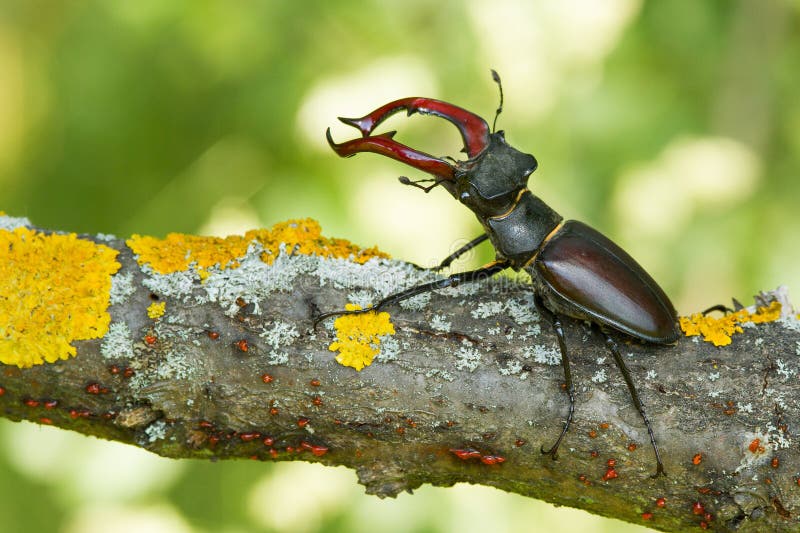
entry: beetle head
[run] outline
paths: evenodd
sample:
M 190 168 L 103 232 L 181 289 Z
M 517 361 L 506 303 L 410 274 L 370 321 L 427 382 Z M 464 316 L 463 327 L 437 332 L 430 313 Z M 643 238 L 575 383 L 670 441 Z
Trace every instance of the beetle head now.
M 509 211 L 514 205 L 521 190 L 526 188 L 529 176 L 536 170 L 538 164 L 534 156 L 521 152 L 506 143 L 503 130 L 490 134 L 490 142 L 486 149 L 474 159 L 458 164 L 455 174 L 455 185 L 453 195 L 465 205 L 475 212 L 492 217 L 501 215 Z

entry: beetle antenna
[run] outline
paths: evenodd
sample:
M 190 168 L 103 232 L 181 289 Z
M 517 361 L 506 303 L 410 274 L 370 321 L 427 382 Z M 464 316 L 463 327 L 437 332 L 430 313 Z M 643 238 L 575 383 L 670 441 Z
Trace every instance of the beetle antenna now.
M 495 117 L 493 123 L 492 130 L 493 134 L 496 130 L 496 124 L 497 120 L 503 109 L 503 90 L 501 81 L 499 76 L 497 72 L 493 69 L 491 69 L 491 72 L 493 80 L 498 86 L 499 90 L 500 100 L 499 107 L 497 108 Z

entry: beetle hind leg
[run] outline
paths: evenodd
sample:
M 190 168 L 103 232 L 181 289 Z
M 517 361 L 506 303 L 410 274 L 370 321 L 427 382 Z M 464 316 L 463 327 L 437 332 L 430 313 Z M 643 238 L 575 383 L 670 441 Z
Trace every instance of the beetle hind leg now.
M 606 345 L 612 353 L 615 361 L 623 376 L 625 382 L 629 390 L 630 395 L 639 413 L 645 424 L 655 455 L 657 465 L 656 472 L 652 477 L 657 477 L 660 475 L 666 475 L 652 428 L 649 420 L 645 412 L 644 406 L 639 396 L 634 384 L 629 370 L 620 354 L 618 346 L 616 342 L 606 331 L 601 329 L 606 341 Z
M 544 304 L 539 295 L 536 295 L 534 300 L 538 310 L 549 318 L 552 324 L 557 337 L 561 354 L 562 365 L 564 373 L 566 389 L 569 399 L 569 410 L 562 430 L 559 436 L 555 442 L 549 449 L 545 449 L 543 444 L 540 449 L 542 454 L 550 455 L 553 460 L 557 459 L 558 449 L 570 426 L 573 418 L 575 406 L 575 399 L 574 388 L 571 374 L 570 363 L 562 324 L 559 315 L 550 311 Z

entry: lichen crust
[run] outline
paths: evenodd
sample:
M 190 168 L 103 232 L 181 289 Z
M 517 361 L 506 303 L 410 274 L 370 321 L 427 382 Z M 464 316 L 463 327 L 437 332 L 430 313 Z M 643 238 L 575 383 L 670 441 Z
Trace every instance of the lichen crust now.
M 688 317 L 680 317 L 679 321 L 681 329 L 687 337 L 702 335 L 704 341 L 709 342 L 717 346 L 726 346 L 732 342 L 732 335 L 743 332 L 741 325 L 749 323 L 757 324 L 775 321 L 781 318 L 782 304 L 777 301 L 772 301 L 769 306 L 759 306 L 754 313 L 745 308 L 735 312 L 726 314 L 721 317 L 715 317 L 702 313 L 695 313 Z
M 395 334 L 394 327 L 389 318 L 389 314 L 385 312 L 378 313 L 370 311 L 365 313 L 343 315 L 335 320 L 336 340 L 329 345 L 329 351 L 337 352 L 336 361 L 342 365 L 351 367 L 358 371 L 371 364 L 374 357 L 380 352 L 381 337 Z M 348 303 L 344 308 L 349 311 L 360 310 L 360 306 Z
M 139 265 L 148 265 L 158 274 L 170 274 L 193 269 L 203 282 L 208 276 L 207 269 L 214 267 L 221 269 L 237 268 L 252 242 L 258 242 L 263 249 L 261 260 L 271 265 L 280 253 L 281 247 L 293 254 L 315 255 L 328 258 L 347 258 L 362 264 L 374 257 L 389 258 L 375 247 L 363 249 L 346 240 L 321 236 L 320 224 L 311 218 L 278 223 L 269 229 L 250 230 L 243 235 L 233 235 L 226 237 L 196 236 L 170 232 L 164 239 L 148 236 L 134 235 L 125 242 L 136 255 Z
M 0 229 L 0 362 L 24 368 L 69 358 L 76 355 L 75 341 L 100 338 L 107 332 L 110 321 L 108 309 L 113 274 L 119 270 L 120 265 L 116 260 L 117 250 L 79 237 L 75 234 L 48 234 L 24 227 L 18 227 L 11 230 Z

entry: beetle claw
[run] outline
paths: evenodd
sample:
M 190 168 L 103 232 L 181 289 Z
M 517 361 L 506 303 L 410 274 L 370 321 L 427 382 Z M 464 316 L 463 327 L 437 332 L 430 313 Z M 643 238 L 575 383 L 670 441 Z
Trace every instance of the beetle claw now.
M 354 118 L 338 117 L 338 120 L 345 124 L 355 128 L 359 130 L 362 134 L 363 137 L 369 135 L 374 127 L 371 120 L 369 120 L 369 117 L 358 118 Z
M 447 162 L 429 154 L 411 148 L 392 139 L 397 131 L 392 131 L 376 135 L 363 137 L 337 144 L 333 139 L 329 127 L 326 131 L 326 138 L 332 149 L 341 157 L 350 157 L 361 152 L 374 152 L 389 157 L 436 176 L 439 180 L 453 181 L 455 168 Z
M 416 113 L 433 115 L 448 120 L 458 128 L 464 142 L 464 152 L 471 158 L 476 156 L 489 146 L 490 138 L 488 125 L 484 119 L 462 108 L 436 99 L 415 97 L 396 100 L 378 108 L 363 117 L 355 118 L 339 117 L 340 121 L 359 130 L 363 137 L 368 137 L 382 122 L 395 113 L 401 110 L 405 110 L 408 116 Z

